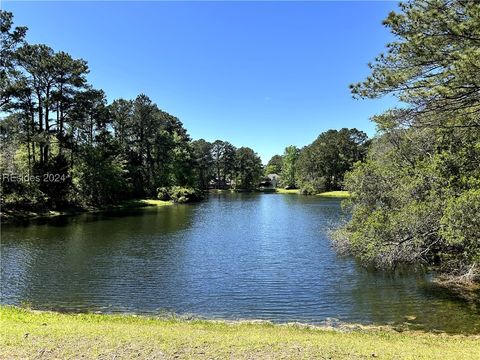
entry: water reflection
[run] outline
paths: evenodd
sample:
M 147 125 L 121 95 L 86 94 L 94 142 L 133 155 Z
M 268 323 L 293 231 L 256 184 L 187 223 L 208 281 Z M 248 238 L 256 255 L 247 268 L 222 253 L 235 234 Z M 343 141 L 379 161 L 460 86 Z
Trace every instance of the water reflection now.
M 97 214 L 85 214 L 22 226 L 5 226 L 2 231 L 2 303 L 19 303 L 27 300 L 37 307 L 79 311 L 83 310 L 124 311 L 151 313 L 167 310 L 182 313 L 192 313 L 211 318 L 258 318 L 279 321 L 297 321 L 322 323 L 328 316 L 351 322 L 400 324 L 407 321 L 420 328 L 462 332 L 479 332 L 480 316 L 477 309 L 429 285 L 423 273 L 387 275 L 362 269 L 351 259 L 338 257 L 331 248 L 327 232 L 332 223 L 338 222 L 341 214 L 339 200 L 272 194 L 221 194 L 211 196 L 209 200 L 195 205 L 152 208 Z

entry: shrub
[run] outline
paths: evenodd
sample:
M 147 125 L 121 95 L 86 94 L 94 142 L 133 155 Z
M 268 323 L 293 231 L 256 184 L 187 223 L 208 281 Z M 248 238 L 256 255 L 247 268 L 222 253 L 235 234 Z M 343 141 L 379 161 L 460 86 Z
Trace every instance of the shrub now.
M 159 187 L 157 190 L 157 198 L 160 200 L 165 201 L 170 200 L 170 198 L 169 189 L 166 187 Z
M 479 269 L 475 267 L 480 261 L 480 190 L 468 190 L 459 196 L 449 199 L 445 211 L 441 220 L 441 229 L 440 233 L 444 238 L 450 247 L 450 254 L 443 254 L 446 265 L 454 268 L 453 272 L 468 273 L 470 277 L 474 278 L 480 276 Z M 453 252 L 456 256 L 451 256 Z
M 157 188 L 157 195 L 158 199 L 163 200 L 171 200 L 177 203 L 185 203 L 197 201 L 203 199 L 203 194 L 200 190 L 189 187 L 173 186 L 169 188 L 163 187 Z
M 326 191 L 327 189 L 327 184 L 326 179 L 325 177 L 321 177 L 319 178 L 311 181 L 305 182 L 303 183 L 301 188 L 300 193 L 304 195 L 313 195 L 321 193 Z

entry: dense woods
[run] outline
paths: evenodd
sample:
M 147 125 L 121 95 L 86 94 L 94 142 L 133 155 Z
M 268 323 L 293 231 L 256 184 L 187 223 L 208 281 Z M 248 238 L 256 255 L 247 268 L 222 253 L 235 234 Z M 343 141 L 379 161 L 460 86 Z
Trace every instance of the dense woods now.
M 353 195 L 350 205 L 352 219 L 337 234 L 336 244 L 341 250 L 359 257 L 364 263 L 391 269 L 402 263 L 421 264 L 434 267 L 457 281 L 476 281 L 480 275 L 480 3 L 473 1 L 424 0 L 400 4 L 400 12 L 392 12 L 384 22 L 395 36 L 395 41 L 387 45 L 387 52 L 377 57 L 371 67 L 372 73 L 365 81 L 352 86 L 353 95 L 358 98 L 375 98 L 389 94 L 396 96 L 403 105 L 374 117 L 379 132 L 368 153 L 366 162 L 357 165 L 346 177 L 346 187 Z
M 101 90 L 92 88 L 87 82 L 88 66 L 86 60 L 73 58 L 65 52 L 57 52 L 45 45 L 29 44 L 24 41 L 27 27 L 13 27 L 13 15 L 2 10 L 1 15 L 1 120 L 2 153 L 0 166 L 2 174 L 2 201 L 4 209 L 14 208 L 34 210 L 75 206 L 112 204 L 126 199 L 158 196 L 163 199 L 199 199 L 202 195 L 201 191 L 211 186 L 223 188 L 230 187 L 251 189 L 256 186 L 262 171 L 261 160 L 253 150 L 245 147 L 237 149 L 229 143 L 218 140 L 210 144 L 204 140 L 192 141 L 179 119 L 162 110 L 144 93 L 131 100 L 119 99 L 107 104 L 106 94 Z

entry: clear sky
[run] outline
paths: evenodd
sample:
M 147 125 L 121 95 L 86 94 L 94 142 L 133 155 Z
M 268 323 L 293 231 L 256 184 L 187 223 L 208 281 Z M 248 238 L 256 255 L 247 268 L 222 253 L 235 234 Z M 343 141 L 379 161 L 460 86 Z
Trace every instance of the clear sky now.
M 120 97 L 133 98 L 140 93 L 145 93 L 164 110 L 180 118 L 194 139 L 203 138 L 210 141 L 217 139 L 228 140 L 236 146 L 249 146 L 260 154 L 264 162 L 289 145 L 304 146 L 311 142 L 322 132 L 332 128 L 355 127 L 374 136 L 375 128 L 368 118 L 395 104 L 392 99 L 369 101 L 352 100 L 348 87 L 350 83 L 361 80 L 370 72 L 366 64 L 382 51 L 393 36 L 380 24 L 390 10 L 396 9 L 396 2 L 361 1 L 303 2 L 69 2 L 3 2 L 2 9 L 14 12 L 16 25 L 29 26 L 27 40 L 32 43 L 43 43 L 87 60 L 90 68 L 89 81 L 97 88 L 104 89 L 110 101 Z

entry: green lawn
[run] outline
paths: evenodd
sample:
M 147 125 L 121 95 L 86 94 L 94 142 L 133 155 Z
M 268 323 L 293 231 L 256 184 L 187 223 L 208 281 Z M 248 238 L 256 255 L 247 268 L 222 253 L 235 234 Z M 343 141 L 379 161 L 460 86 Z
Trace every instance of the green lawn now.
M 406 332 L 400 333 L 386 329 L 374 329 L 345 332 L 291 325 L 274 325 L 267 323 L 238 322 L 234 323 L 209 321 L 172 319 L 158 319 L 134 316 L 82 314 L 62 314 L 47 312 L 38 312 L 24 309 L 2 306 L 0 310 L 1 337 L 0 342 L 0 359 L 66 358 L 125 359 L 135 358 L 146 359 L 182 358 L 197 359 L 360 359 L 477 359 L 480 352 L 480 337 Z
M 141 199 L 143 200 L 139 200 L 139 202 L 145 204 L 149 206 L 166 206 L 175 204 L 172 202 L 174 201 L 166 201 L 154 199 Z
M 323 197 L 342 198 L 346 198 L 350 197 L 350 195 L 348 191 L 329 191 L 331 192 L 326 192 L 318 194 L 316 195 L 319 196 Z
M 289 190 L 282 188 L 276 188 L 276 192 L 278 193 L 287 194 L 299 194 L 299 189 L 287 189 Z
M 337 198 L 348 198 L 350 195 L 348 191 L 329 191 L 331 192 L 327 192 L 316 194 L 316 196 L 326 197 Z M 299 194 L 299 189 L 290 189 L 276 188 L 276 192 L 278 193 L 285 194 Z

